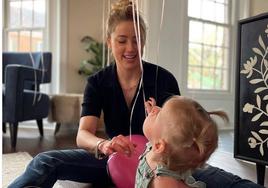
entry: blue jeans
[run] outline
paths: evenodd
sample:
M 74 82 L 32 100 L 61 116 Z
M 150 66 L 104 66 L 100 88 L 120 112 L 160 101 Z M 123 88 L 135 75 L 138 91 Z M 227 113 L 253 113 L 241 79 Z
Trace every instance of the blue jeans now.
M 196 180 L 202 181 L 206 183 L 206 187 L 209 188 L 265 188 L 262 186 L 245 179 L 241 179 L 240 177 L 232 174 L 216 167 L 208 166 L 207 168 L 201 169 L 196 170 L 194 174 L 193 175 Z
M 58 180 L 70 180 L 80 182 L 86 182 L 95 184 L 99 185 L 104 188 L 112 184 L 111 180 L 108 175 L 106 165 L 108 159 L 100 160 L 95 159 L 93 155 L 88 153 L 86 150 L 78 149 L 73 150 L 63 150 L 51 151 L 38 154 L 30 163 L 26 169 L 26 171 L 13 182 L 9 186 L 9 188 L 22 188 L 28 186 L 34 186 L 38 187 L 47 188 L 53 187 L 54 183 Z M 258 185 L 250 181 L 239 178 L 239 177 L 215 167 L 209 167 L 205 169 L 198 170 L 194 173 L 194 177 L 198 180 L 205 182 L 207 184 L 207 188 L 230 188 L 263 188 L 263 186 Z
M 75 149 L 71 150 L 58 150 L 50 151 L 38 154 L 29 164 L 26 169 L 26 171 L 7 187 L 12 188 L 21 188 L 29 186 L 32 186 L 44 188 L 50 188 L 54 185 L 57 180 L 69 180 L 79 182 L 87 183 L 91 183 L 104 187 L 112 185 L 111 180 L 108 175 L 106 167 L 107 159 L 100 160 L 96 159 L 93 155 L 82 149 Z

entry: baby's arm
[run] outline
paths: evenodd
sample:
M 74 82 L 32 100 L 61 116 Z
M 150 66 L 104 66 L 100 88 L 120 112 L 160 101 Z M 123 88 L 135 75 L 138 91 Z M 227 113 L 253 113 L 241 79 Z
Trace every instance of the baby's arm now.
M 149 188 L 161 188 L 165 187 L 170 188 L 168 187 L 177 188 L 189 188 L 189 186 L 188 186 L 182 181 L 180 181 L 168 176 L 158 176 L 154 178 L 150 184 Z

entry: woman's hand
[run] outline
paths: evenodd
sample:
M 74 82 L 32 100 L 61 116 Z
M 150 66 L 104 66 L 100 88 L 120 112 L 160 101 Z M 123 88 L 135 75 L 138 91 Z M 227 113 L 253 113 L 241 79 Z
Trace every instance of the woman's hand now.
M 113 136 L 112 140 L 107 140 L 101 143 L 98 148 L 100 152 L 108 156 L 115 152 L 119 152 L 128 155 L 126 156 L 131 156 L 135 149 L 136 145 L 130 142 L 129 138 L 128 138 L 122 135 L 119 135 L 114 137 Z
M 156 106 L 156 102 L 154 98 L 150 97 L 148 101 L 145 102 L 145 107 L 147 114 L 149 114 L 154 106 Z

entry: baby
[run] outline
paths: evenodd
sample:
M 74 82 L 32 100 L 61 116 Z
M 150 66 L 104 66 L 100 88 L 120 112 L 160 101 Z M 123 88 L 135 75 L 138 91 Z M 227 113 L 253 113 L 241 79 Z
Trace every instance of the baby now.
M 165 102 L 162 108 L 156 106 L 155 100 L 152 98 L 144 104 L 148 113 L 148 117 L 145 120 L 143 126 L 143 131 L 148 140 L 147 147 L 144 153 L 140 156 L 140 160 L 136 175 L 135 188 L 145 188 L 170 187 L 174 188 L 179 187 L 206 187 L 205 183 L 195 180 L 191 175 L 191 171 L 203 165 L 217 147 L 218 139 L 217 126 L 210 116 L 215 114 L 228 122 L 228 118 L 225 112 L 221 111 L 216 111 L 208 112 L 199 104 L 192 99 L 180 96 L 174 96 Z

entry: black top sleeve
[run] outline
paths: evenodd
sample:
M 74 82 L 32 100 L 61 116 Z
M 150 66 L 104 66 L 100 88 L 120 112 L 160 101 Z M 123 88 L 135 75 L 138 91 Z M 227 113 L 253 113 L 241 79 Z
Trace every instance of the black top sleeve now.
M 99 91 L 100 89 L 98 85 L 97 77 L 94 75 L 88 78 L 87 84 L 85 88 L 83 101 L 82 105 L 82 109 L 81 116 L 94 115 L 92 116 L 100 117 L 101 111 L 101 104 L 100 93 Z

